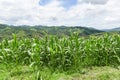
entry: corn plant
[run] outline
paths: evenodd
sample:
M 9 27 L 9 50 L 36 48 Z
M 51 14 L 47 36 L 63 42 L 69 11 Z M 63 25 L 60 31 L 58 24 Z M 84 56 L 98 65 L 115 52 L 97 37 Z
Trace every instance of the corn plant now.
M 70 36 L 59 38 L 56 36 L 48 36 L 38 39 L 33 38 L 31 39 L 28 38 L 24 39 L 18 40 L 16 35 L 14 34 L 12 40 L 6 40 L 6 39 L 0 42 L 0 63 L 8 63 L 6 64 L 13 63 L 19 65 L 29 65 L 35 68 L 40 69 L 47 67 L 54 71 L 55 70 L 65 71 L 70 70 L 72 69 L 77 71 L 78 70 L 83 67 L 96 66 L 113 66 L 120 65 L 120 35 L 116 33 L 116 34 L 106 34 L 99 36 L 91 36 L 88 38 L 83 37 L 79 37 L 78 33 L 75 33 Z

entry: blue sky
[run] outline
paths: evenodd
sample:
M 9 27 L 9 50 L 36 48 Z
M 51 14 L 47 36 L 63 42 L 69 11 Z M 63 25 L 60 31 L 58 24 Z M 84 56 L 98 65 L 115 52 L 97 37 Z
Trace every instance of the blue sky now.
M 64 25 L 69 26 L 84 26 L 91 27 L 99 29 L 107 29 L 111 28 L 120 27 L 120 0 L 0 0 L 0 24 L 20 25 L 39 25 L 58 26 Z
M 58 0 L 61 2 L 61 6 L 67 9 L 68 9 L 73 6 L 77 4 L 78 0 Z M 50 3 L 51 2 L 53 1 L 51 0 L 40 0 L 39 4 L 43 6 L 44 6 Z
M 68 9 L 73 6 L 77 4 L 77 0 L 60 0 L 64 3 L 62 5 L 63 7 Z
M 40 0 L 39 3 L 39 4 L 43 6 L 48 4 L 53 0 Z

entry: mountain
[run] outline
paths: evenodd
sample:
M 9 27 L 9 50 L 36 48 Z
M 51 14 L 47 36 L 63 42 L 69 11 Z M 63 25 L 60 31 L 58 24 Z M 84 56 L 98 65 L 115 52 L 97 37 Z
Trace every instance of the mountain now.
M 93 28 L 92 28 L 77 26 L 71 26 L 73 27 L 67 26 L 48 26 L 50 27 L 46 26 L 39 25 L 37 26 L 25 26 L 27 25 L 19 26 L 15 26 L 3 24 L 0 24 L 0 39 L 7 38 L 7 39 L 11 39 L 12 37 L 12 35 L 13 33 L 17 35 L 17 37 L 21 38 L 28 37 L 26 38 L 31 38 L 36 37 L 36 38 L 40 37 L 44 37 L 46 34 L 51 35 L 57 35 L 59 37 L 64 36 L 62 35 L 69 36 L 71 35 L 71 33 L 76 32 L 80 33 L 79 34 L 79 36 L 85 36 L 89 35 L 104 32 Z
M 119 31 L 120 31 L 120 27 L 116 27 L 118 28 L 108 29 L 102 30 L 104 31 L 111 32 L 116 31 L 114 32 Z

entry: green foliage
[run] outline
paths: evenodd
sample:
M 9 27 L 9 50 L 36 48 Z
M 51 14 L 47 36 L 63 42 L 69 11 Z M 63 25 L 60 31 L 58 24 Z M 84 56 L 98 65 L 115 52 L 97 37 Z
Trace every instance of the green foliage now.
M 118 34 L 109 35 L 108 33 L 98 37 L 92 36 L 86 39 L 84 37 L 79 38 L 79 34 L 78 33 L 74 33 L 69 37 L 65 37 L 59 38 L 55 36 L 47 36 L 43 38 L 39 39 L 34 38 L 30 39 L 20 39 L 22 40 L 17 39 L 15 34 L 13 34 L 13 39 L 11 40 L 6 40 L 6 39 L 1 42 L 0 43 L 0 63 L 8 64 L 12 63 L 16 65 L 28 65 L 34 68 L 34 70 L 38 69 L 40 70 L 46 67 L 50 69 L 52 71 L 58 70 L 59 71 L 67 71 L 71 70 L 78 71 L 83 67 L 98 66 L 116 66 L 120 65 L 120 35 Z

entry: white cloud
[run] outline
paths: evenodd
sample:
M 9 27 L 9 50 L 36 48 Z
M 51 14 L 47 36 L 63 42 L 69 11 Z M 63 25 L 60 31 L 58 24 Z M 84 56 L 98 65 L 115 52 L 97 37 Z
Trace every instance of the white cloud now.
M 89 3 L 94 4 L 106 4 L 108 0 L 78 0 L 81 2 Z
M 39 3 L 40 0 L 0 0 L 0 23 L 6 24 L 23 25 L 69 25 L 73 26 L 75 25 L 88 26 L 100 29 L 107 28 L 112 28 L 118 26 L 119 28 L 120 24 L 120 5 L 119 0 L 84 0 L 84 4 L 82 0 L 78 0 L 78 4 L 74 6 L 73 6 L 69 8 L 71 9 L 67 10 L 62 6 L 60 0 L 52 0 L 49 4 L 44 6 L 40 6 Z

